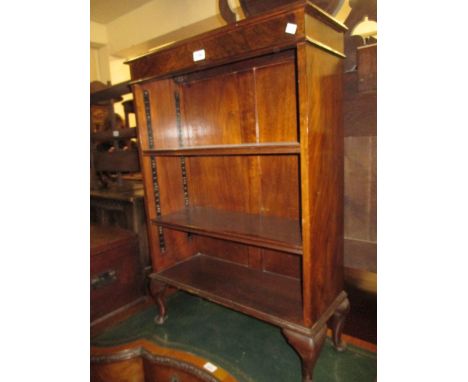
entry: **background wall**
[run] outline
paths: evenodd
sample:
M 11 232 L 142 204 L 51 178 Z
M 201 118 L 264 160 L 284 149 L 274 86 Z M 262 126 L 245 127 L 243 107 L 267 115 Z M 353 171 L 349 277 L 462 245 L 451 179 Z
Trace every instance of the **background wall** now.
M 156 49 L 169 43 L 179 40 L 223 26 L 225 22 L 219 15 L 218 0 L 153 0 L 145 3 L 133 10 L 104 24 L 94 21 L 90 22 L 90 81 L 99 81 L 106 83 L 116 84 L 130 79 L 129 67 L 123 63 L 128 59 L 146 53 L 152 49 Z M 230 4 L 233 9 L 241 9 L 238 0 L 230 0 Z M 116 104 L 116 112 L 123 116 L 123 109 L 120 104 Z M 124 100 L 133 98 L 130 94 L 125 96 Z M 101 2 L 98 6 L 104 6 Z
M 162 45 L 186 38 L 225 25 L 224 21 L 219 15 L 218 0 L 154 0 L 145 3 L 137 8 L 104 24 L 91 20 L 90 30 L 91 52 L 91 80 L 98 80 L 104 82 L 110 81 L 114 84 L 129 79 L 129 72 L 123 62 L 127 59 L 143 54 Z M 238 0 L 229 0 L 232 9 L 241 9 Z

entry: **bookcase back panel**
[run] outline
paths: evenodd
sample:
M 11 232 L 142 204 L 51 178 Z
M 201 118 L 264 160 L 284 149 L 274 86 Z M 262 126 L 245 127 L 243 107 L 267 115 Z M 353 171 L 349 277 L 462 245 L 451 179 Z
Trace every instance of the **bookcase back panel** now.
M 226 72 L 219 73 L 215 77 L 212 72 L 200 73 L 185 78 L 180 86 L 180 108 L 182 119 L 183 140 L 182 145 L 186 146 L 278 142 L 298 142 L 295 88 L 295 67 L 294 60 L 289 56 L 280 55 L 281 61 L 261 65 L 255 60 L 246 61 L 246 68 L 238 69 L 239 64 L 225 68 Z
M 196 251 L 206 255 L 215 257 L 236 263 L 245 266 L 249 266 L 249 249 L 251 247 L 238 243 L 226 241 L 198 235 L 193 235 L 193 241 Z
M 258 131 L 258 142 L 298 142 L 298 135 L 296 105 L 296 89 L 295 62 L 291 60 L 287 62 L 257 69 L 254 74 L 255 80 L 255 91 L 256 99 L 255 105 L 257 117 Z
M 177 127 L 176 100 L 175 102 L 176 84 L 170 79 L 149 82 L 141 85 L 136 85 L 134 89 L 135 103 L 137 106 L 137 111 L 139 134 L 139 141 L 140 145 L 143 150 L 153 149 L 166 147 L 171 148 L 175 148 L 179 147 L 179 139 Z
M 167 214 L 184 208 L 183 182 L 181 174 L 181 167 L 179 158 L 157 158 L 143 157 L 142 166 L 145 176 L 147 210 L 148 218 L 151 220 L 156 218 L 158 210 L 162 214 Z
M 301 275 L 301 270 L 302 258 L 296 255 L 285 253 L 278 251 L 271 250 L 265 249 L 261 249 L 262 255 L 262 269 L 269 272 L 283 275 L 300 279 Z
M 252 102 L 244 102 L 240 95 L 240 88 L 243 88 L 248 80 L 245 75 L 238 76 L 234 73 L 199 81 L 186 83 L 181 88 L 181 102 L 183 133 L 183 146 L 190 146 L 224 144 L 237 144 L 247 142 L 255 142 L 255 122 L 252 118 L 243 119 L 242 114 L 253 114 L 249 107 L 253 107 Z
M 138 112 L 138 118 L 140 145 L 143 150 L 156 149 L 165 149 L 211 145 L 279 142 L 298 142 L 295 61 L 293 51 L 286 51 L 275 55 L 243 61 L 212 70 L 207 70 L 179 77 L 151 81 L 134 86 L 134 91 Z
M 283 252 L 266 249 L 223 240 L 220 240 L 197 235 L 193 235 L 192 240 L 193 247 L 195 251 L 210 256 L 218 258 L 255 269 L 300 279 L 301 263 L 301 257 Z
M 299 180 L 298 157 L 294 155 L 273 155 L 269 156 L 235 156 L 213 157 L 196 157 L 186 158 L 188 179 L 189 206 L 209 207 L 222 210 L 288 218 L 293 219 L 299 219 L 299 199 L 298 184 Z
M 159 210 L 161 214 L 166 214 L 177 211 L 184 208 L 183 186 L 182 182 L 180 162 L 179 158 L 155 158 L 143 157 L 142 166 L 146 188 L 147 217 L 150 223 L 147 225 L 152 232 L 149 236 L 153 266 L 157 269 L 163 269 L 174 264 L 179 261 L 192 255 L 193 251 L 191 243 L 187 238 L 187 234 L 182 232 L 157 227 L 150 222 L 157 217 Z M 157 178 L 157 183 L 153 176 L 152 160 L 154 162 Z
M 259 204 L 261 209 L 260 213 L 264 215 L 273 216 L 277 216 L 294 219 L 300 219 L 300 210 L 299 191 L 300 187 L 299 180 L 299 157 L 295 155 L 283 155 L 281 156 L 262 156 L 258 157 L 259 164 L 258 179 L 260 183 L 260 193 Z
M 185 232 L 164 228 L 162 230 L 162 234 L 160 236 L 159 227 L 153 224 L 149 225 L 150 236 L 149 245 L 151 249 L 151 255 L 153 270 L 158 272 L 174 265 L 184 260 L 193 256 L 196 252 L 188 234 Z M 163 248 L 161 248 L 161 243 L 165 244 Z M 161 237 L 164 240 L 161 242 Z
M 255 187 L 259 184 L 255 182 L 254 175 L 255 164 L 252 157 L 234 156 L 226 156 L 224 157 L 197 157 L 187 158 L 187 164 L 189 195 L 189 202 L 191 206 L 195 206 L 208 207 L 230 211 L 257 213 L 258 207 L 255 203 L 258 197 Z

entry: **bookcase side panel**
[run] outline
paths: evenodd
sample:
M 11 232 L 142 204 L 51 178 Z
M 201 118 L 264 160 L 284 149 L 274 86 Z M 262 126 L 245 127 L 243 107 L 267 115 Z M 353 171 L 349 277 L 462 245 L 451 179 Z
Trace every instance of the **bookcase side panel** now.
M 342 59 L 310 44 L 305 43 L 298 46 L 298 69 L 300 81 L 299 85 L 301 118 L 301 169 L 303 252 L 304 319 L 307 324 L 311 324 L 317 320 L 343 289 L 343 165 L 342 96 Z

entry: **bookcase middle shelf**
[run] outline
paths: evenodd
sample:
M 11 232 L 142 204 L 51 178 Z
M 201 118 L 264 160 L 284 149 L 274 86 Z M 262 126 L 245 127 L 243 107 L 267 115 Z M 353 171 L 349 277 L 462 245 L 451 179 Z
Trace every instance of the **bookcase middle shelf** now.
M 272 216 L 226 211 L 204 207 L 189 207 L 179 211 L 160 216 L 152 220 L 152 223 L 167 228 L 235 242 L 281 251 L 298 255 L 302 255 L 302 245 L 300 224 L 298 220 Z

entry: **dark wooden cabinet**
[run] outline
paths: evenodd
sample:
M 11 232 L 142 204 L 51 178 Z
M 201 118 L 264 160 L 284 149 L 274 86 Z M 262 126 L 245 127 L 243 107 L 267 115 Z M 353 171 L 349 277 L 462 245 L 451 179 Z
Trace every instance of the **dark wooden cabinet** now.
M 328 323 L 332 327 L 335 346 L 342 350 L 341 331 L 349 305 L 343 286 L 343 164 L 342 85 L 343 34 L 347 28 L 309 2 L 300 1 L 173 45 L 129 62 L 138 124 L 152 264 L 151 291 L 161 311 L 156 321 L 163 324 L 166 314 L 164 298 L 168 286 L 179 288 L 281 327 L 286 338 L 303 359 L 303 381 L 311 381 L 313 369 L 324 340 Z
M 137 237 L 133 232 L 114 227 L 106 227 L 91 225 L 90 235 L 91 241 L 91 258 L 90 265 L 91 287 L 91 317 L 92 325 L 105 316 L 114 312 L 118 309 L 132 303 L 143 296 L 142 283 L 142 274 L 138 256 L 138 244 Z

